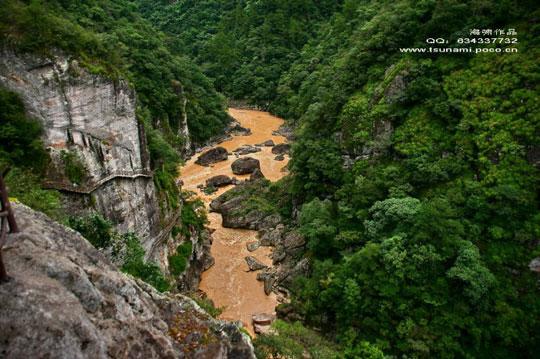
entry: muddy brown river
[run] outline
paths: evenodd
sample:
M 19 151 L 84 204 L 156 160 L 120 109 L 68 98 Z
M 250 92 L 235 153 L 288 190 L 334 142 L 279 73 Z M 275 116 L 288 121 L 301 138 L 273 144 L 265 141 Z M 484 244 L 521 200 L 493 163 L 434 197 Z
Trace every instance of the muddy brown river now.
M 248 267 L 244 258 L 249 255 L 253 256 L 267 265 L 271 265 L 270 255 L 272 250 L 268 247 L 261 247 L 253 252 L 249 252 L 246 247 L 247 243 L 256 240 L 257 231 L 225 228 L 221 225 L 221 215 L 216 213 L 209 213 L 209 227 L 215 230 L 212 235 L 213 241 L 211 252 L 215 260 L 215 265 L 202 274 L 200 287 L 214 303 L 218 307 L 225 308 L 219 318 L 234 321 L 242 321 L 247 330 L 253 335 L 253 329 L 251 321 L 252 314 L 265 313 L 274 313 L 277 302 L 276 294 L 272 293 L 267 296 L 264 292 L 263 283 L 256 280 L 256 272 L 248 272 Z M 266 112 L 231 108 L 228 113 L 244 127 L 251 129 L 251 135 L 245 136 L 236 136 L 219 144 L 230 152 L 243 145 L 255 145 L 271 139 L 277 144 L 287 141 L 283 136 L 275 136 L 271 133 L 283 124 L 283 120 Z M 205 202 L 207 209 L 211 200 L 233 187 L 229 185 L 210 195 L 203 194 L 196 186 L 205 183 L 206 179 L 218 175 L 234 176 L 239 179 L 245 179 L 250 175 L 240 176 L 232 174 L 231 163 L 236 159 L 236 155 L 229 155 L 228 160 L 206 167 L 195 164 L 198 153 L 181 168 L 181 178 L 184 183 L 184 189 L 195 192 Z M 276 181 L 286 174 L 281 170 L 287 164 L 288 155 L 283 162 L 274 160 L 276 155 L 271 153 L 271 147 L 262 147 L 262 151 L 245 155 L 256 158 L 260 161 L 262 173 L 271 181 Z

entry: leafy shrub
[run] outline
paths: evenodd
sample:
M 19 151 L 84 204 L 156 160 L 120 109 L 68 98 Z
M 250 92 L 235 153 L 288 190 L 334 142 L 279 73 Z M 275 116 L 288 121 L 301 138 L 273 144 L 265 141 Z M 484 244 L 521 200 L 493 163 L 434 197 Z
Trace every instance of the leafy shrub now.
M 141 279 L 146 282 L 155 287 L 158 291 L 163 292 L 169 290 L 171 286 L 169 282 L 162 273 L 158 265 L 152 262 L 145 261 L 144 258 L 145 253 L 137 236 L 132 233 L 129 233 L 122 235 L 122 240 L 125 244 L 125 248 L 126 252 L 124 258 L 124 262 L 121 268 L 122 271 Z
M 38 121 L 27 117 L 23 103 L 17 94 L 0 87 L 0 172 L 8 166 L 11 170 L 5 180 L 8 188 L 10 197 L 14 197 L 21 202 L 56 219 L 60 219 L 63 215 L 61 209 L 60 192 L 53 190 L 45 190 L 41 188 L 41 179 L 49 159 L 41 140 L 42 128 Z
M 203 190 L 206 195 L 209 195 L 214 193 L 218 190 L 213 186 L 208 186 L 203 189 Z
M 181 232 L 182 231 L 180 226 L 175 225 L 175 227 L 174 225 L 171 231 L 171 234 L 173 238 L 177 237 Z
M 35 210 L 40 211 L 57 220 L 62 220 L 65 215 L 62 209 L 61 200 L 61 196 L 59 192 L 55 190 L 46 190 L 41 188 L 40 177 L 29 170 L 25 170 L 18 168 L 12 168 L 5 180 L 7 185 L 10 197 L 14 197 L 19 201 Z
M 188 257 L 191 256 L 192 252 L 192 247 L 193 249 L 192 242 L 190 241 L 186 241 L 177 247 L 176 252 L 178 254 L 184 257 Z
M 37 173 L 42 173 L 46 166 L 48 161 L 48 155 L 44 149 L 41 139 L 42 129 L 39 122 L 28 117 L 25 112 L 24 104 L 18 95 L 0 86 L 0 169 L 7 166 L 33 169 Z
M 135 277 L 139 278 L 153 286 L 158 290 L 162 292 L 166 291 L 170 289 L 170 283 L 161 271 L 158 265 L 144 260 L 145 252 L 138 237 L 132 233 L 120 234 L 114 231 L 112 224 L 98 213 L 93 213 L 82 217 L 70 217 L 68 220 L 68 225 L 77 231 L 98 249 L 112 249 L 113 254 L 121 263 L 121 270 Z
M 182 274 L 185 270 L 187 266 L 192 253 L 192 243 L 188 240 L 177 247 L 176 253 L 168 258 L 170 271 L 174 275 L 178 275 Z
M 63 162 L 65 174 L 70 181 L 74 184 L 81 184 L 84 180 L 86 176 L 87 171 L 84 165 L 79 157 L 76 152 L 62 150 L 61 154 L 61 158 Z
M 202 298 L 197 296 L 193 296 L 192 298 L 202 309 L 213 317 L 216 318 L 223 312 L 224 308 L 220 307 L 215 307 L 213 303 L 210 299 L 206 298 Z
M 302 358 L 306 352 L 313 358 L 327 359 L 336 358 L 340 358 L 338 348 L 319 334 L 305 327 L 299 322 L 289 323 L 281 320 L 277 320 L 272 324 L 272 328 L 277 332 L 275 334 L 259 335 L 254 342 L 257 357 L 262 359 L 271 357 Z
M 116 235 L 113 229 L 112 223 L 97 212 L 94 212 L 88 215 L 79 217 L 71 216 L 68 219 L 68 225 L 72 228 L 77 231 L 91 243 L 95 248 L 102 249 L 109 247 L 112 243 L 113 237 Z
M 182 223 L 182 227 L 186 236 L 189 236 L 189 232 L 188 228 L 191 226 L 198 230 L 202 230 L 208 221 L 204 204 L 201 199 L 191 199 L 192 194 L 185 192 L 183 194 L 184 198 L 180 222 Z

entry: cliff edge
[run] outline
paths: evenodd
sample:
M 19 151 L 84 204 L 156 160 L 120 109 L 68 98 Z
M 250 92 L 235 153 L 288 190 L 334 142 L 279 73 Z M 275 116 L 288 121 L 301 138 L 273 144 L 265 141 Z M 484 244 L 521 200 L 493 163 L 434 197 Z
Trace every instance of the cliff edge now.
M 15 204 L 14 209 L 21 233 L 8 235 L 8 239 L 3 251 L 4 259 L 11 281 L 0 285 L 0 357 L 19 358 L 40 357 L 75 358 L 254 358 L 253 349 L 249 339 L 233 324 L 213 319 L 190 299 L 182 295 L 161 294 L 145 283 L 134 279 L 120 272 L 80 234 L 23 205 Z

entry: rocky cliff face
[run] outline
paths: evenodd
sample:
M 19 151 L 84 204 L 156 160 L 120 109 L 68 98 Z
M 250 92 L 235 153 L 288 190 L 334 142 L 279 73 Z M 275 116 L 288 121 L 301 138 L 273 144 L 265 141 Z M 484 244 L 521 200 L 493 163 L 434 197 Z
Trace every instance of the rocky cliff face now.
M 190 299 L 181 295 L 162 295 L 144 283 L 118 272 L 101 253 L 77 233 L 22 205 L 14 205 L 15 213 L 22 233 L 10 234 L 3 252 L 7 269 L 12 278 L 10 282 L 0 285 L 0 302 L 0 357 L 19 358 L 49 357 L 66 358 L 254 358 L 253 349 L 249 340 L 236 326 L 211 318 Z
M 115 81 L 91 74 L 87 70 L 80 67 L 76 61 L 60 55 L 49 58 L 40 58 L 33 55 L 21 55 L 4 51 L 0 59 L 0 84 L 19 94 L 23 100 L 29 113 L 44 125 L 44 142 L 53 160 L 46 181 L 47 186 L 62 190 L 70 195 L 71 210 L 92 207 L 116 223 L 117 229 L 121 232 L 133 231 L 141 237 L 143 245 L 148 251 L 160 229 L 160 215 L 149 165 L 149 158 L 146 147 L 144 129 L 136 118 L 136 98 L 133 90 L 122 80 Z

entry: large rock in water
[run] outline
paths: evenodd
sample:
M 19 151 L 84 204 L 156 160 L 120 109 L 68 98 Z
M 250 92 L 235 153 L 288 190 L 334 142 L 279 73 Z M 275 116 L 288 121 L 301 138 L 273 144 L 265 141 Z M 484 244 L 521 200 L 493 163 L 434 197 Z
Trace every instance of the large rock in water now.
M 254 153 L 262 151 L 260 147 L 249 145 L 244 145 L 240 147 L 239 147 L 232 152 L 239 155 L 244 155 L 252 153 Z
M 192 300 L 182 295 L 161 294 L 148 285 L 120 272 L 97 250 L 79 234 L 22 205 L 14 205 L 15 214 L 22 233 L 9 235 L 4 251 L 4 260 L 12 281 L 0 285 L 0 356 L 8 358 L 235 358 L 255 358 L 249 338 L 233 324 L 213 319 Z
M 246 189 L 258 182 L 246 182 L 240 184 L 234 188 L 222 194 L 213 200 L 210 204 L 211 211 L 220 213 L 222 216 L 222 226 L 228 228 L 240 228 L 258 230 L 264 228 L 273 228 L 284 221 L 278 213 L 270 214 L 259 209 L 246 208 L 246 205 L 249 201 L 249 196 L 246 192 Z
M 239 175 L 249 174 L 253 173 L 256 169 L 260 169 L 260 161 L 251 157 L 244 157 L 236 160 L 231 164 L 231 167 L 234 174 Z
M 233 183 L 233 180 L 229 177 L 225 175 L 217 175 L 206 180 L 206 186 L 209 187 L 223 187 L 229 185 Z
M 245 259 L 250 271 L 256 271 L 267 268 L 267 266 L 259 261 L 258 259 L 252 256 L 246 256 Z
M 258 229 L 258 227 L 266 215 L 261 211 L 254 210 L 244 214 L 240 214 L 246 201 L 247 197 L 243 195 L 236 196 L 226 200 L 226 193 L 213 200 L 210 204 L 211 211 L 221 213 L 222 217 L 222 226 L 226 228 Z
M 228 156 L 228 151 L 223 147 L 215 147 L 205 152 L 199 156 L 195 162 L 196 163 L 203 166 L 207 166 L 214 163 L 227 160 Z
M 261 170 L 257 168 L 251 173 L 249 180 L 252 181 L 258 180 L 261 179 L 265 179 L 265 177 Z
M 277 145 L 272 148 L 272 153 L 275 154 L 279 155 L 289 153 L 290 149 L 290 144 L 284 143 L 282 143 Z

